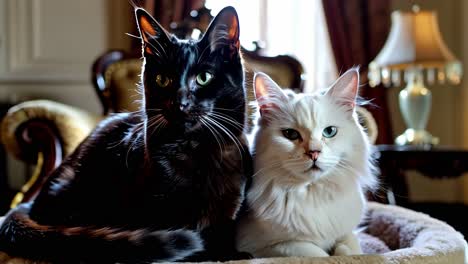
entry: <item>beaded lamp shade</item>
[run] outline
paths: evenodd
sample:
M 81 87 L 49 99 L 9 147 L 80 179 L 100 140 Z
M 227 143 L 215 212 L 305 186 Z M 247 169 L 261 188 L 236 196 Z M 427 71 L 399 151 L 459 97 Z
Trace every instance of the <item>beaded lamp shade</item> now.
M 428 84 L 432 84 L 436 82 L 443 83 L 460 84 L 462 73 L 462 65 L 455 57 L 444 42 L 441 36 L 437 20 L 437 14 L 432 11 L 419 11 L 417 8 L 412 12 L 393 11 L 392 15 L 392 25 L 389 36 L 384 46 L 378 55 L 369 65 L 369 79 L 371 87 L 382 83 L 386 86 L 400 86 L 402 82 L 408 82 L 408 78 L 415 70 L 422 74 Z
M 374 87 L 382 83 L 385 87 L 400 86 L 406 82 L 406 87 L 399 93 L 399 104 L 402 115 L 407 127 L 406 131 L 395 139 L 395 143 L 399 145 L 435 145 L 440 141 L 425 130 L 431 108 L 432 94 L 430 90 L 425 87 L 425 83 L 431 85 L 437 82 L 439 83 L 460 84 L 463 70 L 462 65 L 448 48 L 443 39 L 440 32 L 436 13 L 432 11 L 420 11 L 418 6 L 413 6 L 413 12 L 394 11 L 391 16 L 392 22 L 390 33 L 384 46 L 378 55 L 369 65 L 368 77 L 370 86 Z

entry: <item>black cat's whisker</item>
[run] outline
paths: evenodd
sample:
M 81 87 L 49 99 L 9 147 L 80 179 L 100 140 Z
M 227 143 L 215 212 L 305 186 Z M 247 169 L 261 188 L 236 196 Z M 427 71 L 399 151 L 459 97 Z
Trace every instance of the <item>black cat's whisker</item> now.
M 149 118 L 147 118 L 146 122 L 142 122 L 143 125 L 146 125 L 146 129 L 150 129 L 153 124 L 162 118 L 163 118 L 163 115 L 162 114 L 158 114 Z
M 145 114 L 151 112 L 153 112 L 157 113 L 163 111 L 163 109 L 153 108 L 149 108 L 147 109 L 140 109 L 133 111 L 131 111 L 127 109 L 122 109 L 122 112 L 130 114 Z
M 225 113 L 218 111 L 214 110 L 213 109 L 211 113 L 214 113 L 230 119 L 234 121 L 236 121 L 234 122 L 241 124 L 238 122 L 229 115 Z
M 213 118 L 209 116 L 206 116 L 207 120 L 211 121 L 213 125 L 214 125 L 221 129 L 221 131 L 225 133 L 235 144 L 240 143 L 235 135 L 227 128 L 220 122 Z
M 225 150 L 226 145 L 227 145 L 223 137 L 211 123 L 211 122 L 208 118 L 204 116 L 199 116 L 201 117 L 200 120 L 203 120 L 203 124 L 204 124 L 208 127 L 209 127 L 216 139 L 217 138 L 218 138 L 220 143 L 221 143 L 221 151 L 224 152 Z
M 126 141 L 127 141 L 127 137 L 129 136 L 126 136 L 124 137 L 120 140 L 116 142 L 114 142 L 115 144 L 109 146 L 109 149 L 115 148 L 122 144 Z
M 148 108 L 144 110 L 140 110 L 143 112 L 160 112 L 164 109 L 156 108 Z
M 168 121 L 163 118 L 165 117 L 163 117 L 159 120 L 154 122 L 156 123 L 153 126 L 152 131 L 149 137 L 153 137 L 154 133 L 158 131 L 158 130 L 163 128 L 167 123 Z
M 228 111 L 238 113 L 242 113 L 242 111 L 240 111 L 237 109 L 230 109 L 224 108 L 214 107 L 211 109 L 215 110 Z M 220 112 L 218 111 L 217 111 L 218 113 Z
M 220 142 L 215 134 L 214 130 L 213 132 L 209 125 L 205 123 L 207 121 L 205 121 L 201 118 L 200 117 L 200 121 L 203 125 L 205 127 L 208 129 L 215 139 L 218 145 L 220 153 L 223 153 L 223 149 Z M 220 155 L 220 161 L 221 163 L 223 158 L 222 155 Z
M 230 131 L 224 126 L 220 123 L 214 119 L 207 116 L 205 116 L 206 120 L 210 121 L 213 125 L 219 128 L 224 134 L 229 137 L 237 149 L 241 159 L 242 161 L 242 155 L 243 151 L 245 151 L 243 146 L 237 137 Z
M 210 116 L 219 121 L 223 121 L 226 122 L 231 125 L 236 129 L 240 131 L 241 133 L 244 129 L 244 126 L 235 120 L 229 117 L 225 116 L 213 112 L 208 114 L 208 116 Z
M 163 119 L 163 115 L 161 114 L 159 114 L 146 119 L 146 125 L 144 121 L 143 121 L 139 124 L 136 127 L 136 128 L 132 134 L 133 135 L 138 133 L 144 130 L 145 128 L 148 129 L 152 126 L 152 124 L 156 122 L 155 120 L 159 120 L 162 116 Z M 128 158 L 130 154 L 130 152 L 136 148 L 137 148 L 138 144 L 142 143 L 141 140 L 134 140 L 130 145 L 127 150 L 126 159 L 125 158 L 127 168 L 128 166 Z
M 130 131 L 128 131 L 126 136 L 122 138 L 119 142 L 117 142 L 113 145 L 110 146 L 110 148 L 114 148 L 117 147 L 128 140 L 130 138 L 136 134 L 140 132 L 144 129 L 144 124 L 146 124 L 142 121 L 134 126 Z M 142 112 L 142 110 L 135 110 L 137 111 L 128 112 L 131 114 L 141 114 Z M 131 125 L 130 123 L 129 125 Z
M 130 33 L 125 33 L 125 35 L 126 35 L 133 38 L 137 39 L 141 39 L 141 37 L 139 36 L 134 35 Z
M 156 118 L 150 119 L 152 120 L 148 122 L 147 129 L 148 131 L 152 131 L 150 135 L 151 138 L 156 131 L 161 125 L 162 123 L 167 122 L 167 121 L 163 115 L 161 114 L 159 114 L 154 117 Z
M 214 110 L 212 112 L 214 113 L 230 119 L 236 122 L 237 123 L 242 124 L 237 121 L 237 119 L 236 121 L 232 115 L 218 111 Z
M 127 150 L 127 154 L 126 155 L 125 161 L 127 168 L 129 168 L 128 159 L 129 156 L 131 151 L 134 150 L 139 142 L 136 140 L 134 140 L 130 145 Z
M 209 120 L 206 120 L 204 116 L 201 116 L 201 119 L 204 119 L 204 123 L 211 128 L 211 129 L 215 134 L 218 139 L 219 139 L 222 144 L 222 151 L 224 151 L 227 144 L 226 143 L 222 135 L 218 132 L 216 128 L 211 125 L 210 124 Z

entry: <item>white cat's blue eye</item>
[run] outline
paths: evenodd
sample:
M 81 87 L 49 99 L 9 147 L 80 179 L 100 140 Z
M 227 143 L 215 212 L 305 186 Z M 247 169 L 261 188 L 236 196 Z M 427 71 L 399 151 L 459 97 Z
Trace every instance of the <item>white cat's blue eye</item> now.
M 335 136 L 336 135 L 338 130 L 337 127 L 333 126 L 329 126 L 325 128 L 322 132 L 323 137 L 327 138 L 331 138 Z
M 201 86 L 205 86 L 209 84 L 212 80 L 214 76 L 214 75 L 208 72 L 201 72 L 196 76 L 196 80 L 197 84 Z

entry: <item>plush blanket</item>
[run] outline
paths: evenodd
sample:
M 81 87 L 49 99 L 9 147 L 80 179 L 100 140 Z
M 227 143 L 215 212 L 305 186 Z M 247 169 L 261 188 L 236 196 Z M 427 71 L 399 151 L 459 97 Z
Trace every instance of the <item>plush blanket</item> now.
M 354 256 L 338 256 L 323 258 L 299 258 L 301 257 L 257 259 L 225 262 L 231 264 L 262 264 L 272 263 L 305 264 L 311 263 L 318 264 L 356 264 L 369 263 L 376 264 L 390 263 L 433 264 L 438 263 L 457 264 L 468 263 L 465 258 L 467 244 L 462 235 L 447 224 L 423 214 L 396 206 L 386 205 L 371 202 L 368 206 L 367 215 L 363 222 L 364 229 L 359 235 L 361 245 L 365 254 Z M 0 252 L 0 263 L 11 264 L 31 264 L 38 263 L 18 258 L 11 258 L 5 254 Z

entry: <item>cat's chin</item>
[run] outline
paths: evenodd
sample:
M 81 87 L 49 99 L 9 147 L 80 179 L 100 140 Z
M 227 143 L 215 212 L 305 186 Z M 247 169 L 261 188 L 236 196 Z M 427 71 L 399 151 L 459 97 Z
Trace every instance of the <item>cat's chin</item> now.
M 324 173 L 322 170 L 316 169 L 312 169 L 314 170 L 298 171 L 289 171 L 291 177 L 289 183 L 293 183 L 293 185 L 300 186 L 311 184 L 317 181 L 323 177 Z
M 202 123 L 196 118 L 189 118 L 191 117 L 183 118 L 179 117 L 177 118 L 173 117 L 169 117 L 168 120 L 169 124 L 171 124 L 173 128 L 174 128 L 179 131 L 184 131 L 182 132 L 189 133 L 198 130 L 202 129 Z
M 302 172 L 306 177 L 308 179 L 314 181 L 319 179 L 324 173 L 324 172 L 323 168 L 317 165 L 317 163 L 313 163 Z
M 324 172 L 322 170 L 318 169 L 314 169 L 307 172 L 304 172 L 305 176 L 306 174 L 307 176 L 311 183 L 312 183 L 320 179 L 321 179 L 324 174 Z

